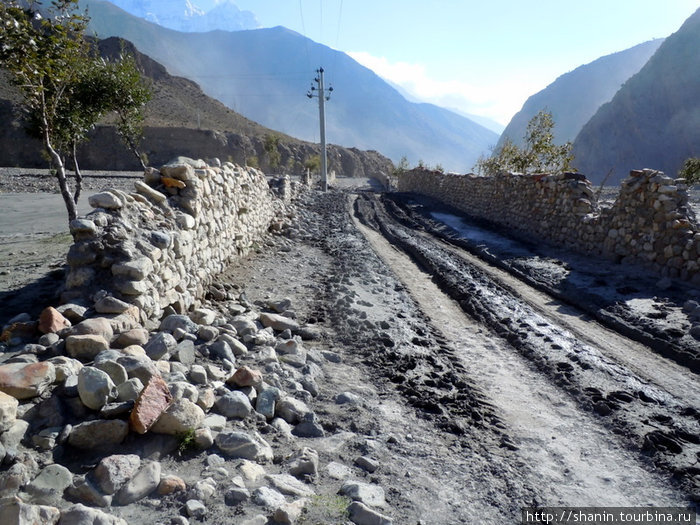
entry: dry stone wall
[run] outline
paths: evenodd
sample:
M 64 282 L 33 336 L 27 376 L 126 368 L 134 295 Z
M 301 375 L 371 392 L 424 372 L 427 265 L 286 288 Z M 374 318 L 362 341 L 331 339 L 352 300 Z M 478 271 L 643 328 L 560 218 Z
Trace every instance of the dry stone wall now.
M 286 180 L 277 182 L 272 191 L 264 174 L 253 168 L 215 162 L 210 166 L 201 161 L 181 157 L 157 170 L 146 171 L 143 181 L 135 182 L 135 191 L 128 194 L 118 190 L 110 190 L 90 196 L 88 201 L 94 210 L 85 217 L 72 221 L 70 227 L 75 241 L 68 253 L 69 270 L 63 301 L 73 301 L 88 298 L 94 303 L 107 296 L 138 307 L 142 323 L 157 322 L 167 308 L 181 314 L 195 304 L 214 277 L 225 269 L 233 258 L 247 253 L 265 231 L 281 227 L 285 213 L 285 205 L 298 189 L 298 184 Z
M 610 258 L 622 263 L 642 265 L 665 277 L 678 278 L 700 284 L 700 229 L 696 218 L 688 203 L 687 185 L 683 179 L 672 179 L 655 170 L 634 170 L 622 183 L 619 195 L 611 207 L 603 207 L 598 202 L 590 182 L 581 174 L 538 175 L 500 174 L 494 177 L 448 174 L 418 169 L 401 174 L 398 191 L 421 193 L 437 199 L 471 215 L 487 219 L 533 237 L 570 248 L 582 253 Z

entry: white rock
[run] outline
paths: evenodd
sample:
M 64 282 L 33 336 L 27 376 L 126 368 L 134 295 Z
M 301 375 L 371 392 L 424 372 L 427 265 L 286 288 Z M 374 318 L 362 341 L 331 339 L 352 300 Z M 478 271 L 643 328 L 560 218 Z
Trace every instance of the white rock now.
M 252 493 L 252 498 L 255 503 L 261 506 L 271 509 L 275 509 L 280 507 L 286 503 L 285 496 L 275 490 L 268 487 L 259 487 Z
M 141 465 L 141 460 L 139 456 L 134 454 L 126 455 L 112 455 L 102 459 L 94 471 L 94 476 L 97 486 L 106 494 L 114 494 L 137 473 Z
M 116 502 L 122 505 L 127 505 L 145 497 L 155 490 L 160 482 L 161 466 L 159 462 L 151 462 L 146 465 L 120 489 L 116 496 Z
M 385 494 L 383 488 L 377 485 L 356 481 L 349 480 L 344 483 L 339 492 L 341 494 L 351 498 L 355 501 L 359 501 L 367 505 L 374 507 L 386 505 L 385 498 Z
M 0 523 L 9 525 L 20 524 L 30 524 L 53 525 L 57 523 L 60 517 L 60 512 L 58 508 L 52 506 L 36 505 L 32 505 L 24 503 L 16 498 L 3 501 L 0 505 Z
M 61 523 L 76 525 L 128 525 L 127 521 L 123 519 L 92 508 L 87 507 L 81 504 L 76 504 L 61 511 Z
M 187 399 L 183 398 L 173 402 L 150 429 L 152 432 L 173 435 L 181 434 L 199 428 L 204 420 L 205 414 L 201 408 Z
M 81 369 L 78 375 L 78 393 L 81 400 L 84 405 L 94 410 L 99 410 L 107 403 L 117 398 L 118 392 L 116 387 L 110 377 L 107 373 L 94 367 L 86 366 Z
M 228 418 L 238 418 L 242 419 L 250 415 L 253 409 L 249 399 L 243 392 L 236 390 L 227 392 L 216 401 L 215 406 L 218 412 Z
M 362 503 L 355 500 L 348 508 L 351 521 L 357 525 L 392 525 L 392 519 L 368 507 Z
M 310 496 L 314 495 L 314 491 L 303 482 L 288 474 L 270 474 L 265 477 L 276 490 L 283 494 L 294 496 Z
M 16 398 L 0 391 L 0 434 L 8 430 L 13 426 L 16 419 L 17 410 L 19 403 Z
M 252 434 L 238 431 L 225 431 L 218 434 L 216 438 L 216 443 L 223 453 L 233 458 L 239 458 L 251 460 L 263 463 L 272 461 L 273 457 L 273 451 L 269 444 L 256 432 Z
M 107 191 L 98 193 L 89 196 L 88 201 L 91 207 L 96 208 L 113 209 L 117 209 L 122 208 L 123 204 L 122 201 L 113 194 Z
M 312 412 L 308 406 L 302 401 L 292 397 L 286 397 L 277 402 L 275 409 L 275 414 L 291 424 L 296 424 L 303 420 L 306 415 Z

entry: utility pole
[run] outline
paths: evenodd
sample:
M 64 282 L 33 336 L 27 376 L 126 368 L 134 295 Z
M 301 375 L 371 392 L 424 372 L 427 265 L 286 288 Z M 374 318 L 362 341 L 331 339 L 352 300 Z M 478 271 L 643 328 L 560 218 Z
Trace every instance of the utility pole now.
M 324 69 L 321 67 L 316 71 L 317 75 L 314 80 L 318 87 L 312 85 L 309 92 L 307 92 L 307 98 L 317 97 L 319 101 L 320 139 L 321 139 L 321 168 L 322 190 L 325 192 L 328 188 L 327 165 L 327 157 L 325 131 L 325 102 L 330 100 L 330 94 L 333 90 L 333 87 L 329 87 L 326 94 L 324 83 Z

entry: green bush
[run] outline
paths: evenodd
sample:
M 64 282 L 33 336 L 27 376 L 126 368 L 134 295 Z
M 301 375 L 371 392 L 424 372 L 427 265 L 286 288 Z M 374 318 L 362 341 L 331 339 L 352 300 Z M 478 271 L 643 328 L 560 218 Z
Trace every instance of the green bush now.
M 488 176 L 492 176 L 504 172 L 515 172 L 527 174 L 540 174 L 544 173 L 555 174 L 562 173 L 573 169 L 571 165 L 573 158 L 571 141 L 561 146 L 553 143 L 554 137 L 552 130 L 554 126 L 554 121 L 551 114 L 543 109 L 529 121 L 525 137 L 525 145 L 522 149 L 508 139 L 498 151 L 493 151 L 490 157 L 482 156 L 473 168 L 476 173 Z
M 680 178 L 684 178 L 689 185 L 700 184 L 700 158 L 695 157 L 691 157 L 686 160 L 683 166 L 679 171 L 678 175 Z

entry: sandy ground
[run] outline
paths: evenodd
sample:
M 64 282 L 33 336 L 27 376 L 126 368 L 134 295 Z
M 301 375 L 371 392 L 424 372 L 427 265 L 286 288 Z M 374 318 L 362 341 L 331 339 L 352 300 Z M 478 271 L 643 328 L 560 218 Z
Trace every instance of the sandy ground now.
M 57 281 L 63 278 L 62 268 L 65 262 L 65 255 L 72 240 L 68 230 L 68 220 L 64 201 L 58 192 L 56 183 L 46 170 L 34 170 L 14 168 L 1 168 L 0 176 L 0 326 L 17 313 L 26 311 L 35 314 L 46 301 L 54 299 Z M 91 194 L 109 187 L 131 188 L 134 180 L 138 175 L 131 172 L 102 172 L 85 172 L 86 177 L 82 196 L 77 207 L 79 215 L 91 211 L 87 197 Z

